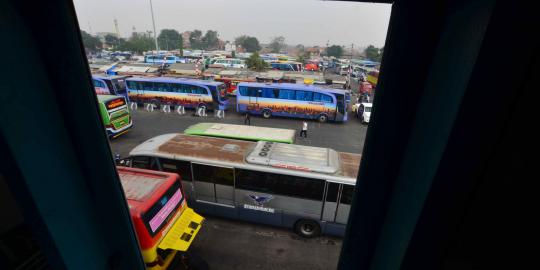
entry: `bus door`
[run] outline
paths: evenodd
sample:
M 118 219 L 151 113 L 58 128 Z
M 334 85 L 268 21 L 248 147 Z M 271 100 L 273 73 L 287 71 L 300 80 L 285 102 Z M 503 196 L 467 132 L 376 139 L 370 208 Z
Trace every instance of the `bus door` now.
M 337 209 L 335 221 L 337 223 L 345 224 L 347 223 L 350 210 L 354 191 L 354 185 L 341 185 L 341 187 L 338 206 Z
M 338 121 L 347 121 L 347 114 L 346 99 L 344 95 L 342 94 L 335 94 L 336 100 L 336 113 L 335 120 Z
M 339 190 L 341 187 L 341 185 L 336 183 L 328 182 L 327 181 L 327 186 L 326 190 L 327 190 L 324 203 L 322 217 L 322 221 L 335 222 L 338 204 L 338 198 Z
M 195 191 L 195 195 L 197 202 L 216 204 L 229 207 L 234 208 L 234 169 L 229 167 L 222 167 L 197 163 L 192 163 L 193 183 Z
M 160 164 L 160 170 L 166 172 L 177 173 L 180 177 L 182 185 L 182 189 L 186 197 L 190 203 L 195 200 L 195 193 L 194 189 L 192 176 L 191 165 L 189 161 L 176 160 L 165 158 L 159 158 Z
M 327 191 L 323 208 L 322 219 L 324 221 L 333 222 L 343 224 L 347 223 L 351 205 L 352 201 L 352 197 L 354 192 L 354 185 L 347 185 L 328 182 L 327 187 Z
M 259 106 L 258 101 L 258 96 L 259 98 L 262 94 L 262 89 L 252 87 L 248 87 L 249 103 L 248 107 L 250 111 L 251 110 L 258 110 Z

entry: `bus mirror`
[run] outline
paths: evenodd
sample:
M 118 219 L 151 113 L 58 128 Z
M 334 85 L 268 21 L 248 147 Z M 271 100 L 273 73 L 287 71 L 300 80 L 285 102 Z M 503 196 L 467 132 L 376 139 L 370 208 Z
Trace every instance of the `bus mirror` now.
M 123 158 L 125 159 L 120 159 L 117 163 L 118 166 L 131 167 L 131 159 L 129 158 Z

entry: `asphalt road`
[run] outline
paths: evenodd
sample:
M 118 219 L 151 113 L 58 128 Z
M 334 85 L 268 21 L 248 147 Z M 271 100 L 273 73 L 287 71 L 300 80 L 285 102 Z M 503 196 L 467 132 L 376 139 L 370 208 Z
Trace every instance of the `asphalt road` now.
M 297 236 L 291 230 L 206 216 L 206 222 L 191 247 L 191 251 L 196 253 L 207 261 L 211 269 L 326 269 L 336 269 L 341 247 L 342 240 L 338 238 L 323 236 L 313 239 L 304 239 Z M 131 131 L 124 135 L 111 141 L 112 152 L 117 153 L 124 157 L 128 156 L 130 150 L 142 142 L 154 136 L 167 133 L 182 133 L 188 126 L 201 122 L 214 122 L 238 124 L 243 124 L 243 116 L 233 111 L 227 111 L 225 119 L 217 119 L 211 114 L 207 117 L 198 117 L 192 116 L 193 111 L 186 111 L 186 115 L 179 115 L 173 112 L 168 114 L 159 111 L 149 112 L 140 109 L 132 112 L 134 125 Z M 358 153 L 362 151 L 367 127 L 361 124 L 357 118 L 349 114 L 349 121 L 345 123 L 319 123 L 315 121 L 308 121 L 308 139 L 298 138 L 302 120 L 281 118 L 264 119 L 260 117 L 251 116 L 251 124 L 257 126 L 296 129 L 297 133 L 296 143 L 304 145 L 327 147 L 340 151 Z

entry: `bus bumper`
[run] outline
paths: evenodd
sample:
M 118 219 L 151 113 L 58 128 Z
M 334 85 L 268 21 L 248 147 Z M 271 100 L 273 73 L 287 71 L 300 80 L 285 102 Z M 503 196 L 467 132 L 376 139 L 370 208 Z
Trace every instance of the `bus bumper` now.
M 133 125 L 133 124 L 132 120 L 129 121 L 131 122 L 127 125 L 118 130 L 114 130 L 113 128 L 106 128 L 106 131 L 109 138 L 116 138 L 128 132 Z

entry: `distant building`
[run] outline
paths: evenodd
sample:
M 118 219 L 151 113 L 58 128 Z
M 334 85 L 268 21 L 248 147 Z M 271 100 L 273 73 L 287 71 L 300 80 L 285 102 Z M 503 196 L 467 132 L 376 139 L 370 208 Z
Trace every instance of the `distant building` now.
M 227 41 L 226 41 L 224 46 L 224 50 L 227 51 L 236 51 L 236 47 L 234 43 Z

